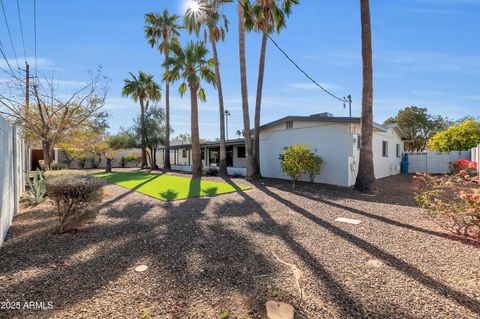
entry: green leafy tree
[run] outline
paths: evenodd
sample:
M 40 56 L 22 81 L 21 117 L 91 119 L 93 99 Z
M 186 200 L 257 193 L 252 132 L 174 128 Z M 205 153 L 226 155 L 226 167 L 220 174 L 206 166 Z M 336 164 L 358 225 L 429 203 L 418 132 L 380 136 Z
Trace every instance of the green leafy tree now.
M 437 134 L 430 139 L 427 145 L 433 150 L 446 153 L 453 151 L 461 151 L 470 150 L 480 144 L 480 123 L 472 119 L 468 119 L 461 123 L 453 126 L 444 131 Z
M 125 83 L 122 92 L 122 96 L 131 96 L 135 102 L 139 102 L 141 107 L 140 122 L 141 128 L 142 168 L 147 167 L 147 156 L 145 142 L 146 132 L 144 123 L 145 117 L 145 104 L 147 101 L 151 101 L 155 102 L 160 100 L 161 96 L 161 90 L 159 85 L 154 81 L 153 76 L 140 71 L 138 76 L 137 76 L 130 72 L 130 79 L 124 79 Z
M 254 164 L 254 174 L 260 177 L 259 144 L 259 134 L 263 88 L 265 69 L 266 55 L 268 40 L 268 34 L 275 32 L 280 33 L 281 30 L 286 27 L 286 19 L 291 14 L 293 5 L 299 5 L 299 0 L 255 0 L 252 5 L 245 1 L 247 7 L 248 14 L 245 15 L 245 21 L 247 30 L 254 30 L 262 32 L 262 41 L 260 55 L 258 76 L 255 111 L 254 124 L 254 146 L 253 150 Z
M 214 86 L 216 85 L 216 79 L 215 72 L 211 69 L 215 62 L 211 59 L 208 59 L 208 50 L 202 42 L 191 42 L 183 49 L 179 44 L 175 43 L 171 46 L 171 51 L 174 55 L 165 62 L 172 68 L 165 74 L 164 79 L 173 82 L 178 80 L 182 80 L 179 89 L 179 94 L 183 97 L 189 88 L 190 92 L 191 102 L 191 127 L 192 149 L 192 173 L 194 177 L 202 177 L 202 168 L 200 144 L 198 114 L 198 98 L 202 101 L 206 101 L 206 96 L 204 88 L 201 85 L 202 80 Z
M 200 9 L 196 10 L 192 8 L 188 9 L 185 16 L 185 24 L 190 33 L 195 33 L 198 37 L 203 24 L 206 28 L 204 37 L 209 39 L 212 48 L 219 104 L 220 126 L 220 148 L 219 171 L 220 176 L 226 176 L 227 172 L 226 155 L 224 101 L 217 46 L 218 41 L 224 41 L 226 33 L 228 32 L 228 20 L 226 16 L 221 13 L 221 8 L 224 4 L 232 2 L 232 0 L 203 0 L 199 6 Z
M 170 49 L 170 45 L 178 40 L 175 38 L 179 36 L 179 29 L 181 28 L 177 23 L 179 16 L 169 14 L 168 10 L 164 10 L 162 15 L 155 13 L 148 13 L 145 17 L 146 22 L 145 31 L 146 38 L 152 47 L 158 46 L 160 52 L 164 54 L 165 62 L 169 59 Z M 167 78 L 165 81 L 165 123 L 166 128 L 165 133 L 165 154 L 164 170 L 171 170 L 170 155 L 170 135 L 171 131 L 170 124 L 170 85 Z M 165 68 L 165 72 L 168 73 L 169 67 L 166 63 Z
M 315 176 L 319 174 L 321 165 L 323 161 L 320 157 L 316 155 L 310 150 L 308 145 L 302 144 L 297 144 L 291 146 L 285 147 L 279 157 L 282 171 L 292 179 L 293 183 L 293 187 L 296 187 L 296 183 L 299 179 L 301 177 L 307 174 L 311 182 L 314 182 Z
M 397 123 L 405 134 L 408 141 L 407 147 L 410 152 L 421 152 L 425 150 L 429 139 L 435 134 L 448 128 L 452 123 L 440 116 L 436 116 L 429 114 L 427 108 L 420 108 L 416 106 L 412 106 L 400 110 L 396 116 L 388 119 L 384 124 Z

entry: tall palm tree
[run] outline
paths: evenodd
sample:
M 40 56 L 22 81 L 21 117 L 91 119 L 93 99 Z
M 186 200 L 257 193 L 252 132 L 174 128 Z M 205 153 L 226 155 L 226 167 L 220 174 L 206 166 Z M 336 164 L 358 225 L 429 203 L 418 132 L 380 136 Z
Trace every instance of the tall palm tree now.
M 141 109 L 140 119 L 142 152 L 142 168 L 146 168 L 148 165 L 147 161 L 146 146 L 145 116 L 145 101 L 151 101 L 155 102 L 160 100 L 161 96 L 161 87 L 154 81 L 153 76 L 140 71 L 138 77 L 132 73 L 129 73 L 131 78 L 124 80 L 124 86 L 122 90 L 122 96 L 131 96 L 135 102 L 139 101 Z
M 255 179 L 253 151 L 252 138 L 251 140 L 250 121 L 248 95 L 248 89 L 246 65 L 245 38 L 245 16 L 244 7 L 247 1 L 244 1 L 245 4 L 239 2 L 238 5 L 239 38 L 239 53 L 240 65 L 241 85 L 242 105 L 244 129 L 243 132 L 245 140 L 246 170 L 246 179 L 247 181 Z
M 256 0 L 251 6 L 246 3 L 248 12 L 246 16 L 246 26 L 247 30 L 256 30 L 262 32 L 262 40 L 259 65 L 254 123 L 254 147 L 253 152 L 255 164 L 254 169 L 255 175 L 260 176 L 259 145 L 259 133 L 263 88 L 265 69 L 266 53 L 268 41 L 268 34 L 275 32 L 279 33 L 286 25 L 286 18 L 291 14 L 292 6 L 299 4 L 299 0 Z
M 221 13 L 221 8 L 224 4 L 232 2 L 232 0 L 199 0 L 199 5 L 195 8 L 190 7 L 185 14 L 185 26 L 190 33 L 194 33 L 198 36 L 200 33 L 202 25 L 206 25 L 206 30 L 204 34 L 204 38 L 210 40 L 215 66 L 215 72 L 219 104 L 220 126 L 220 145 L 219 176 L 227 176 L 226 148 L 225 129 L 224 102 L 217 47 L 218 41 L 224 41 L 226 33 L 228 32 L 228 20 L 226 16 Z
M 362 102 L 361 129 L 361 145 L 358 174 L 355 185 L 355 189 L 365 192 L 370 192 L 374 190 L 375 180 L 372 143 L 373 135 L 373 73 L 372 50 L 371 20 L 370 13 L 369 0 L 360 0 L 361 10 L 362 36 L 362 61 L 363 79 Z
M 207 58 L 208 50 L 202 42 L 190 42 L 184 49 L 177 43 L 171 44 L 171 51 L 174 55 L 165 62 L 166 66 L 170 66 L 172 68 L 164 74 L 164 79 L 173 82 L 179 80 L 183 80 L 179 88 L 179 92 L 182 97 L 189 88 L 191 99 L 191 127 L 192 161 L 192 173 L 194 178 L 202 176 L 202 168 L 200 144 L 198 114 L 198 98 L 202 101 L 206 101 L 206 97 L 204 89 L 201 85 L 202 80 L 216 87 L 216 78 L 215 73 L 211 68 L 214 64 L 213 60 Z
M 162 15 L 155 13 L 148 13 L 145 17 L 146 24 L 145 29 L 145 34 L 149 44 L 153 47 L 158 46 L 160 52 L 164 54 L 165 58 L 165 61 L 169 59 L 169 48 L 172 41 L 176 41 L 176 37 L 179 36 L 179 31 L 180 27 L 177 23 L 178 16 L 169 14 L 168 10 L 164 10 Z M 165 143 L 164 170 L 171 170 L 170 155 L 170 134 L 171 130 L 170 125 L 170 87 L 167 79 L 165 82 L 165 121 L 166 126 Z M 166 66 L 166 72 L 168 72 L 168 66 Z

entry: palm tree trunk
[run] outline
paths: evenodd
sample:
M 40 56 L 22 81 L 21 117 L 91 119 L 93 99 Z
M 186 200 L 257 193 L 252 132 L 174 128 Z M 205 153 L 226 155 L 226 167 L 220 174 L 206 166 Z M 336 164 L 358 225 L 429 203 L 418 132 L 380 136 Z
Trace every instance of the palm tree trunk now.
M 219 176 L 227 176 L 226 150 L 225 131 L 225 123 L 224 104 L 222 84 L 221 80 L 217 49 L 215 40 L 211 38 L 212 49 L 215 66 L 215 72 L 217 85 L 219 105 L 220 125 L 220 147 L 219 170 Z M 211 35 L 212 30 L 210 30 Z
M 371 26 L 369 0 L 360 0 L 361 8 L 362 36 L 362 58 L 363 82 L 362 101 L 361 134 L 361 147 L 358 173 L 355 185 L 355 188 L 363 192 L 371 192 L 374 190 L 375 178 L 373 159 L 373 150 L 372 146 L 373 132 L 373 73 L 372 50 L 372 43 Z
M 144 98 L 140 96 L 140 100 L 139 98 L 141 108 L 140 123 L 141 129 L 140 127 L 141 133 L 141 147 L 142 165 L 142 169 L 147 167 L 148 165 L 147 160 L 147 156 L 145 146 L 146 143 L 145 138 L 145 115 Z
M 256 104 L 255 108 L 254 129 L 254 164 L 255 162 L 254 170 L 256 178 L 261 176 L 260 167 L 260 146 L 259 142 L 260 126 L 261 108 L 263 89 L 264 78 L 265 68 L 266 52 L 268 40 L 268 35 L 264 32 L 263 34 L 259 66 L 257 89 Z M 266 26 L 263 30 L 267 30 Z
M 242 104 L 244 128 L 245 145 L 246 157 L 246 180 L 252 180 L 255 178 L 254 171 L 254 167 L 253 148 L 250 129 L 250 121 L 248 99 L 248 90 L 246 66 L 245 39 L 245 24 L 244 11 L 243 7 L 239 2 L 238 6 L 239 26 L 239 52 L 240 64 L 241 84 Z
M 165 81 L 166 89 L 165 95 L 166 103 L 166 121 L 165 126 L 166 124 L 165 142 L 164 165 L 164 170 L 168 170 L 167 171 L 171 170 L 170 155 L 170 97 L 169 92 L 170 94 L 170 88 L 169 81 L 167 80 Z M 167 50 L 166 49 L 165 56 L 166 61 L 168 61 L 169 55 L 169 51 Z M 170 69 L 166 66 L 166 73 Z
M 198 91 L 198 86 L 190 86 L 191 100 L 191 131 L 192 163 L 192 174 L 194 178 L 198 178 L 202 176 L 202 169 L 201 154 L 199 136 L 198 106 L 198 99 L 197 95 Z
M 105 172 L 108 173 L 112 172 L 112 158 L 106 158 L 106 168 Z

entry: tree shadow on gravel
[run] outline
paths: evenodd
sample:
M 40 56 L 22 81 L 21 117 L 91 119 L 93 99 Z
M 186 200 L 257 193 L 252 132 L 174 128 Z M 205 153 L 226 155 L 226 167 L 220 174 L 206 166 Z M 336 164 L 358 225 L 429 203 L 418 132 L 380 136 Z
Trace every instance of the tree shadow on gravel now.
M 104 223 L 98 224 L 88 231 L 62 235 L 46 234 L 9 245 L 1 251 L 0 268 L 6 280 L 1 280 L 1 294 L 5 299 L 24 301 L 33 300 L 54 302 L 53 311 L 42 312 L 41 316 L 50 317 L 59 312 L 92 298 L 123 276 L 138 278 L 134 270 L 139 260 L 146 262 L 151 273 L 145 273 L 150 280 L 142 285 L 155 296 L 175 295 L 179 305 L 192 303 L 196 291 L 205 295 L 216 290 L 216 296 L 222 296 L 222 292 L 236 291 L 250 297 L 255 286 L 251 274 L 242 267 L 245 259 L 257 264 L 267 273 L 274 268 L 247 240 L 218 222 L 212 223 L 204 221 L 204 211 L 210 202 L 210 198 L 194 198 L 178 203 L 161 203 L 157 206 L 151 198 L 142 202 L 137 201 L 108 208 L 102 213 L 109 217 Z M 157 219 L 143 218 L 147 212 L 166 209 Z M 186 309 L 177 308 L 171 312 L 178 317 L 187 317 Z M 129 195 L 133 191 L 127 191 L 109 201 L 110 205 Z M 33 268 L 43 270 L 24 277 L 21 271 Z M 20 316 L 35 315 L 29 311 L 9 313 Z M 199 255 L 202 262 L 192 264 L 191 257 Z M 135 295 L 127 282 L 124 288 L 127 294 Z M 112 298 L 109 311 L 118 306 Z M 100 308 L 94 310 L 106 314 Z M 83 255 L 85 250 L 93 252 Z M 142 313 L 140 308 L 138 316 Z
M 385 204 L 405 206 L 419 208 L 414 198 L 414 192 L 412 179 L 412 175 L 396 175 L 377 180 L 378 193 L 374 196 L 366 195 L 351 188 L 324 184 L 314 184 L 307 182 L 298 182 L 296 188 L 292 188 L 292 184 L 289 180 L 262 178 L 262 184 L 282 190 L 287 191 L 300 196 L 321 197 L 327 197 L 330 199 L 348 199 Z
M 438 294 L 454 301 L 475 313 L 480 313 L 480 302 L 463 293 L 452 288 L 443 283 L 436 280 L 427 275 L 417 268 L 391 254 L 364 240 L 326 221 L 297 205 L 285 199 L 273 192 L 263 185 L 257 185 L 258 189 L 270 197 L 283 204 L 293 211 L 300 214 L 336 235 L 347 241 L 371 255 L 381 260 L 398 271 L 427 287 Z
M 336 279 L 334 275 L 327 270 L 312 254 L 299 243 L 294 238 L 287 226 L 279 225 L 261 205 L 247 194 L 238 188 L 237 190 L 239 194 L 243 199 L 244 203 L 237 203 L 234 212 L 230 210 L 234 203 L 230 203 L 226 205 L 227 210 L 220 206 L 216 209 L 218 216 L 246 216 L 252 214 L 259 214 L 262 220 L 261 222 L 251 223 L 250 227 L 253 231 L 277 237 L 283 241 L 311 270 L 315 275 L 325 286 L 329 293 L 329 299 L 335 304 L 341 312 L 343 317 L 359 317 L 363 318 L 368 317 L 361 302 L 350 295 L 345 287 Z M 226 182 L 233 186 L 234 184 L 229 178 L 224 178 Z

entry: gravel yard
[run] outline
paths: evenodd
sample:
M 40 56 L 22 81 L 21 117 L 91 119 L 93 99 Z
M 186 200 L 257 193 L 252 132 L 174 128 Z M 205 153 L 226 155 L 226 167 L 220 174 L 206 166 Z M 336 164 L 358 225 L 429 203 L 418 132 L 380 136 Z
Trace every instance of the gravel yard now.
M 288 181 L 265 180 L 248 190 L 214 197 L 196 198 L 172 202 L 164 202 L 115 185 L 105 186 L 106 195 L 96 222 L 75 233 L 56 235 L 50 233 L 55 217 L 48 202 L 31 209 L 26 208 L 15 218 L 7 240 L 0 249 L 0 302 L 20 302 L 20 310 L 0 310 L 0 318 L 141 318 L 208 318 L 218 318 L 227 310 L 232 318 L 264 318 L 264 303 L 271 298 L 295 305 L 297 318 L 480 318 L 480 247 L 453 238 L 429 221 L 421 217 L 412 197 L 411 176 L 396 176 L 379 181 L 381 192 L 376 196 L 366 196 L 349 189 L 303 184 L 293 191 Z M 51 309 L 43 310 L 28 309 L 25 301 L 51 302 Z M 358 225 L 337 221 L 337 217 L 361 221 Z M 140 264 L 149 267 L 143 272 L 134 271 Z

